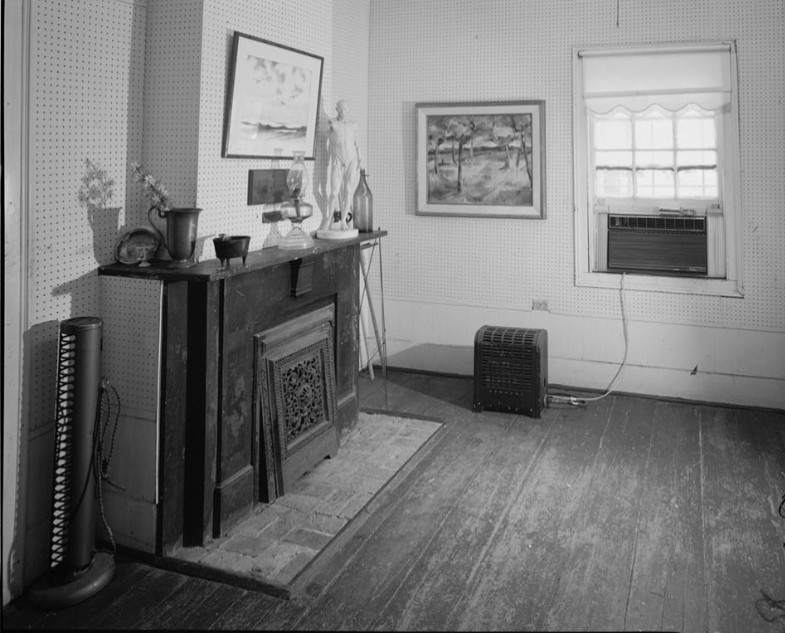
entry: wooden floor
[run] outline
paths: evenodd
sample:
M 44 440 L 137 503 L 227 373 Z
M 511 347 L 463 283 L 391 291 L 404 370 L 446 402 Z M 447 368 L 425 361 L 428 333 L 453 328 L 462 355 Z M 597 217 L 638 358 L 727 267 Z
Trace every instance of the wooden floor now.
M 472 381 L 390 371 L 389 380 L 361 381 L 362 405 L 442 418 L 447 424 L 429 443 L 430 452 L 409 473 L 406 480 L 365 523 L 342 553 L 291 602 L 263 594 L 119 559 L 115 580 L 90 600 L 57 613 L 34 612 L 23 597 L 3 610 L 3 629 L 349 629 L 592 630 L 781 631 L 785 623 L 783 610 L 762 600 L 762 591 L 774 599 L 785 599 L 785 521 L 778 512 L 785 489 L 785 414 L 612 395 L 584 408 L 550 406 L 541 419 L 471 410 Z

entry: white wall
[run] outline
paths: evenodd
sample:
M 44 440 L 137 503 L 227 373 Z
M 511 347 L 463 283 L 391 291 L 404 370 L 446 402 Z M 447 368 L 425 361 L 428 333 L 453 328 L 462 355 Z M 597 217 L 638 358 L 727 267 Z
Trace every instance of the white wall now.
M 471 375 L 474 334 L 482 324 L 546 328 L 550 336 L 550 383 L 604 389 L 624 354 L 619 291 L 579 287 L 574 284 L 572 116 L 572 46 L 736 39 L 738 48 L 745 297 L 741 299 L 627 290 L 625 297 L 630 336 L 629 363 L 616 387 L 624 391 L 771 407 L 785 408 L 785 194 L 785 128 L 781 106 L 785 89 L 785 5 L 779 0 L 645 0 L 619 3 L 618 26 L 615 1 L 434 0 L 430 2 L 373 0 L 371 14 L 371 56 L 369 98 L 370 161 L 378 166 L 373 183 L 376 222 L 391 233 L 384 243 L 384 276 L 389 364 Z M 527 220 L 415 216 L 415 104 L 419 102 L 508 101 L 543 98 L 546 102 L 547 220 Z M 532 300 L 548 300 L 549 312 L 532 311 Z

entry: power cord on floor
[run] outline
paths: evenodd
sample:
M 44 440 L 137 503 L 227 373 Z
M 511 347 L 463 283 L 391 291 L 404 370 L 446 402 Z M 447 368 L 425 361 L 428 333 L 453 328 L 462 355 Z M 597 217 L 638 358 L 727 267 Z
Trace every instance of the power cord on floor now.
M 598 401 L 608 396 L 613 390 L 622 370 L 625 366 L 627 361 L 629 345 L 628 328 L 624 293 L 625 287 L 625 277 L 626 273 L 622 273 L 620 285 L 620 297 L 624 344 L 624 352 L 622 361 L 615 374 L 604 393 L 598 396 L 592 397 L 580 397 L 572 395 L 552 394 L 548 394 L 547 398 L 549 403 L 568 404 L 575 406 L 585 406 L 590 403 Z

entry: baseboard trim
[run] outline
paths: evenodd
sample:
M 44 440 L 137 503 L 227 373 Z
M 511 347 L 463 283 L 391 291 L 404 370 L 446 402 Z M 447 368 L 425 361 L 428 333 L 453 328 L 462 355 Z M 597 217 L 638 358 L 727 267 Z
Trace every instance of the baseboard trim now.
M 610 393 L 616 396 L 643 398 L 667 402 L 705 406 L 716 406 L 738 410 L 753 411 L 764 413 L 785 413 L 785 409 L 774 406 L 719 402 L 696 398 L 640 393 L 622 390 L 615 390 Z M 606 389 L 556 383 L 548 383 L 548 395 L 578 396 L 587 395 L 597 396 L 605 393 Z M 473 380 L 473 375 L 399 366 L 387 365 L 388 371 L 420 375 L 438 376 L 447 378 Z M 383 410 L 373 410 L 363 408 L 362 410 L 371 413 L 386 413 L 408 417 L 418 417 L 409 413 L 395 412 L 390 412 Z M 432 421 L 440 422 L 439 418 Z M 424 416 L 422 419 L 431 419 Z M 375 368 L 381 366 L 374 364 Z

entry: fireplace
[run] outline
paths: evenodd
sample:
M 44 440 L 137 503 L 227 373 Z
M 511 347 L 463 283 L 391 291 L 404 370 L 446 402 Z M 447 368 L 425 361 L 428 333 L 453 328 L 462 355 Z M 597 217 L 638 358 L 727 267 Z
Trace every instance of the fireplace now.
M 338 450 L 340 434 L 357 425 L 359 272 L 361 243 L 383 237 L 387 232 L 377 231 L 344 241 L 319 240 L 306 252 L 269 248 L 249 253 L 245 266 L 238 262 L 223 267 L 214 259 L 185 270 L 153 265 L 145 268 L 115 264 L 99 268 L 101 276 L 143 279 L 161 284 L 159 324 L 160 350 L 155 374 L 158 382 L 157 460 L 155 510 L 128 527 L 129 534 L 150 534 L 151 550 L 160 555 L 170 555 L 182 546 L 203 545 L 209 538 L 222 536 L 259 503 L 284 495 L 300 475 Z
M 336 416 L 333 340 L 334 307 L 330 305 L 307 313 L 255 335 L 256 356 L 255 436 L 257 496 L 259 501 L 269 502 L 289 491 L 294 482 L 323 458 L 335 456 L 339 441 Z

